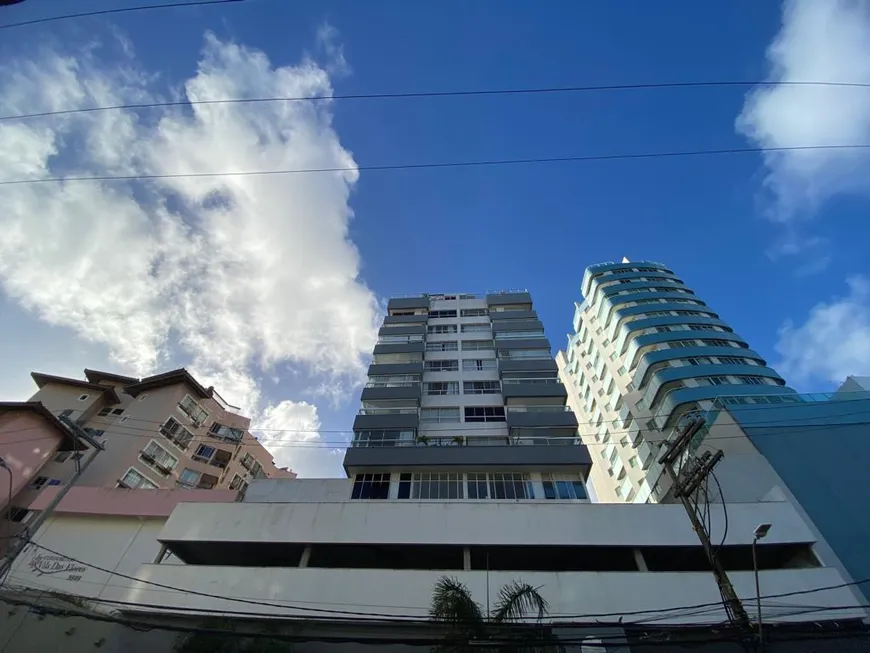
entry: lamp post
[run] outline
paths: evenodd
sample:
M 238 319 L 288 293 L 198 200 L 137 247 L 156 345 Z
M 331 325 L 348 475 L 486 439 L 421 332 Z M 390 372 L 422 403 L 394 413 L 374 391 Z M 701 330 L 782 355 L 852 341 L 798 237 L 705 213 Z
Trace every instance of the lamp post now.
M 764 523 L 759 525 L 754 529 L 752 545 L 752 555 L 756 594 L 757 620 L 759 650 L 763 645 L 761 600 L 760 593 L 759 571 L 757 559 L 756 544 L 767 535 L 771 527 L 770 523 Z

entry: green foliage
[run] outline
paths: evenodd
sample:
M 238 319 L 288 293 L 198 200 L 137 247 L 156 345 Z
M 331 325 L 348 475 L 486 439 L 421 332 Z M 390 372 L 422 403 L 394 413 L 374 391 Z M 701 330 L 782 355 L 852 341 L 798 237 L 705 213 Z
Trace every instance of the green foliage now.
M 551 628 L 542 623 L 548 612 L 548 602 L 539 594 L 539 589 L 527 583 L 515 580 L 501 588 L 494 608 L 488 616 L 473 599 L 467 587 L 457 579 L 443 576 L 435 583 L 429 615 L 432 620 L 449 626 L 445 638 L 451 642 L 432 647 L 432 653 L 486 653 L 497 651 L 501 653 L 549 653 L 563 650 L 561 646 L 549 644 L 553 637 Z M 531 624 L 522 619 L 530 615 L 535 615 L 537 623 Z M 467 642 L 458 645 L 455 640 Z M 486 645 L 487 641 L 492 642 L 492 647 Z

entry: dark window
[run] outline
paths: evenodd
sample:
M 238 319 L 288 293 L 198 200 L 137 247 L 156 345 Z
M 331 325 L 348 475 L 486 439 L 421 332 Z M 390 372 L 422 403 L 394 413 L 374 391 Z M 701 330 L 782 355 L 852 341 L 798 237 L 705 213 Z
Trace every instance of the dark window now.
M 503 406 L 492 406 L 490 407 L 465 407 L 465 422 L 505 422 L 505 411 Z
M 27 516 L 30 512 L 28 509 L 16 507 L 12 507 L 9 514 L 9 519 L 13 522 L 22 522 Z
M 437 310 L 435 311 L 430 311 L 428 315 L 429 318 L 457 318 L 457 310 Z
M 390 474 L 385 473 L 381 474 L 356 474 L 352 492 L 352 499 L 387 499 L 389 494 Z
M 406 499 L 410 498 L 411 484 L 412 474 L 408 473 L 401 473 L 400 478 L 398 492 L 398 499 Z

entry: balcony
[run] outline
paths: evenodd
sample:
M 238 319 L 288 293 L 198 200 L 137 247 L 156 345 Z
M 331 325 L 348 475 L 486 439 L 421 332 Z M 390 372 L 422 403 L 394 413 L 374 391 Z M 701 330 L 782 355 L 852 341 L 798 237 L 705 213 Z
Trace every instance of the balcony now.
M 168 476 L 172 473 L 173 467 L 168 467 L 158 462 L 154 456 L 144 450 L 139 453 L 139 459 L 146 463 L 151 468 L 164 476 Z
M 510 292 L 490 293 L 486 295 L 486 302 L 488 307 L 518 305 L 527 305 L 529 310 L 531 310 L 532 300 L 530 294 L 525 291 L 517 291 L 515 292 Z
M 550 351 L 550 343 L 544 335 L 522 338 L 499 338 L 494 340 L 494 346 L 496 350 L 528 349 L 536 349 Z
M 534 404 L 551 404 L 564 405 L 567 398 L 567 392 L 562 382 L 554 378 L 540 378 L 529 377 L 525 378 L 506 378 L 502 380 L 502 393 L 507 405 L 522 404 L 526 400 L 534 400 Z
M 419 353 L 422 358 L 425 348 L 425 344 L 422 340 L 415 342 L 376 344 L 373 351 L 373 355 L 404 354 L 415 354 Z
M 562 435 L 566 436 L 573 435 L 576 431 L 578 424 L 576 417 L 566 406 L 508 406 L 506 413 L 507 427 L 515 434 L 513 429 L 528 430 L 533 436 L 535 431 L 542 435 L 546 433 L 556 436 Z
M 204 473 L 200 477 L 199 481 L 197 484 L 197 489 L 211 489 L 215 487 L 219 480 L 219 478 L 210 474 Z
M 380 409 L 368 408 L 361 410 L 354 420 L 353 430 L 373 430 L 384 429 L 391 430 L 412 429 L 416 430 L 419 425 L 419 412 L 417 408 L 386 408 Z
M 533 440 L 521 439 L 514 444 L 473 446 L 474 438 L 459 439 L 469 444 L 449 446 L 435 446 L 420 444 L 408 446 L 352 447 L 347 449 L 344 461 L 344 467 L 348 475 L 382 468 L 409 471 L 432 469 L 451 471 L 494 469 L 501 471 L 538 471 L 574 473 L 586 474 L 591 463 L 587 447 L 577 444 L 575 439 L 550 440 L 553 444 L 546 444 L 547 438 Z
M 499 370 L 503 373 L 510 373 L 514 374 L 518 373 L 537 372 L 552 372 L 554 375 L 558 373 L 558 368 L 554 359 L 548 357 L 546 358 L 524 359 L 511 359 L 503 358 L 499 359 L 498 364 Z
M 514 331 L 534 331 L 543 330 L 543 325 L 538 319 L 519 319 L 503 320 L 494 318 L 492 322 L 492 330 L 496 337 L 509 337 L 509 334 Z
M 231 455 L 230 452 L 223 450 L 217 450 L 212 458 L 209 462 L 209 465 L 222 469 L 226 468 L 231 459 Z
M 412 374 L 417 375 L 422 375 L 423 371 L 423 363 L 422 359 L 418 361 L 399 363 L 395 363 L 373 364 L 369 366 L 368 372 L 368 376 L 395 376 Z
M 496 323 L 501 323 L 505 321 L 520 320 L 538 320 L 538 316 L 535 310 L 508 310 L 504 311 L 492 312 L 491 319 L 495 328 Z
M 387 308 L 389 313 L 392 315 L 393 311 L 402 310 L 429 309 L 430 301 L 428 296 L 416 296 L 418 297 L 394 298 L 389 300 Z
M 421 384 L 418 380 L 418 382 L 396 383 L 385 386 L 367 386 L 362 390 L 361 397 L 361 401 L 391 401 L 395 400 L 406 401 L 419 402 L 421 395 Z

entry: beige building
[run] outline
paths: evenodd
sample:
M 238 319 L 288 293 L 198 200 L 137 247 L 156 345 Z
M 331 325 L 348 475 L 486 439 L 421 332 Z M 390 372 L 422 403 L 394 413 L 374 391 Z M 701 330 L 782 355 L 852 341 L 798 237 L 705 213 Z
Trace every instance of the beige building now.
M 31 373 L 39 389 L 29 400 L 41 404 L 57 417 L 67 416 L 106 447 L 85 470 L 76 484 L 84 486 L 161 489 L 177 488 L 198 489 L 220 488 L 244 491 L 251 480 L 259 478 L 295 478 L 293 471 L 277 468 L 270 453 L 249 433 L 250 419 L 237 413 L 236 408 L 226 403 L 212 387 L 205 388 L 183 368 L 140 379 L 87 369 L 83 380 Z M 32 478 L 26 489 L 37 490 L 49 485 L 63 484 L 74 472 L 77 457 L 70 451 L 58 451 Z M 14 505 L 29 505 L 18 501 Z

